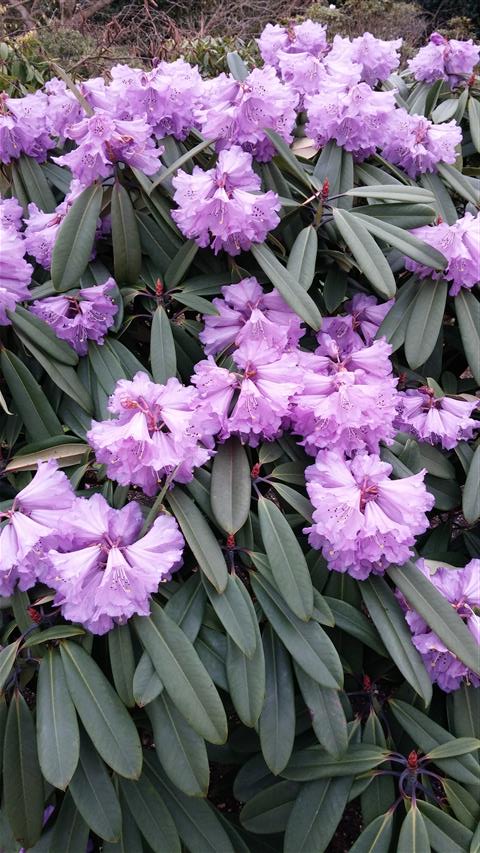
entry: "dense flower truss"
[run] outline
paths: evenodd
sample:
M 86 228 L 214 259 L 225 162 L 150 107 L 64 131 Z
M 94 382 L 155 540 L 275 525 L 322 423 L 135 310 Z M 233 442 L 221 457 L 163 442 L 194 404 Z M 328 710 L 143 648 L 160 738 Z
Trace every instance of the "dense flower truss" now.
M 135 614 L 148 615 L 150 611 L 150 595 L 156 592 L 160 583 L 170 579 L 173 573 L 181 566 L 184 541 L 174 517 L 161 515 L 156 518 L 152 528 L 140 539 L 143 518 L 139 505 L 133 502 L 118 510 L 111 508 L 103 496 L 97 494 L 88 499 L 77 499 L 71 511 L 64 516 L 62 523 L 70 536 L 70 542 L 49 550 L 41 578 L 56 590 L 55 604 L 60 605 L 65 618 L 82 623 L 93 633 L 102 634 L 110 630 L 115 623 L 122 624 Z
M 314 465 L 306 469 L 307 490 L 314 508 L 312 527 L 305 529 L 312 547 L 321 549 L 330 569 L 347 573 L 359 580 L 364 580 L 372 573 L 381 575 L 390 563 L 403 564 L 411 555 L 416 536 L 428 529 L 428 519 L 425 513 L 432 508 L 435 499 L 426 490 L 424 483 L 424 470 L 412 476 L 396 480 L 390 478 L 392 466 L 381 461 L 378 455 L 361 452 L 350 461 L 336 451 L 323 450 L 319 452 Z
M 423 620 L 409 605 L 401 594 L 396 593 L 405 611 L 405 618 L 411 630 L 413 642 L 420 654 L 433 682 L 438 684 L 441 689 L 447 692 L 457 690 L 464 684 L 480 687 L 480 677 L 473 672 L 448 649 Z M 463 620 L 478 644 L 480 654 L 480 617 L 477 612 L 480 607 L 480 559 L 473 559 L 464 568 L 440 567 L 432 574 L 425 561 L 420 559 L 417 564 L 419 569 L 452 606 Z
M 399 67 L 400 59 L 400 50 L 402 46 L 402 39 L 389 41 L 376 38 L 370 32 L 365 32 L 363 35 L 352 40 L 335 35 L 332 46 L 332 50 L 328 58 L 330 61 L 343 60 L 345 64 L 354 63 L 361 67 L 361 80 L 372 87 L 387 79 L 392 72 Z
M 13 229 L 15 231 L 21 230 L 23 223 L 23 210 L 17 199 L 13 198 L 7 199 L 0 199 L 0 226 Z
M 265 131 L 274 129 L 287 143 L 292 141 L 292 131 L 295 125 L 298 97 L 292 89 L 279 80 L 273 67 L 265 67 L 261 69 L 255 69 L 242 81 L 237 81 L 230 75 L 221 74 L 204 85 L 204 106 L 197 114 L 203 136 L 217 140 L 217 149 L 239 145 L 250 152 L 260 161 L 267 161 L 274 155 L 275 149 L 267 137 Z
M 130 120 L 120 120 L 105 110 L 97 109 L 93 116 L 84 118 L 77 123 L 66 128 L 65 135 L 77 143 L 77 147 L 69 153 L 52 158 L 57 164 L 67 166 L 82 185 L 87 186 L 97 179 L 112 176 L 115 165 L 120 162 L 142 170 L 147 175 L 151 175 L 158 171 L 161 165 L 159 158 L 163 151 L 162 147 L 156 147 L 152 135 L 152 130 L 143 117 Z
M 53 78 L 45 84 L 45 91 L 48 97 L 48 101 L 45 118 L 49 133 L 53 136 L 64 137 L 68 127 L 77 124 L 85 115 L 83 107 L 73 93 L 66 85 L 63 81 L 57 78 Z
M 165 386 L 151 381 L 145 373 L 139 371 L 131 381 L 120 379 L 109 402 L 109 411 L 117 417 L 99 422 L 94 421 L 86 437 L 94 450 L 98 461 L 107 465 L 108 476 L 124 485 L 134 484 L 142 488 L 147 495 L 154 495 L 165 477 L 184 483 L 192 480 L 194 468 L 203 465 L 212 455 L 213 442 L 212 435 L 218 430 L 218 419 L 203 410 L 198 393 L 193 387 L 185 387 L 175 378 L 169 379 Z
M 415 177 L 422 173 L 435 171 L 437 164 L 442 163 L 453 164 L 456 159 L 456 146 L 462 142 L 462 132 L 459 126 L 453 120 L 447 123 L 435 124 L 425 117 L 414 114 L 409 114 L 404 108 L 398 108 L 392 115 L 388 124 L 386 139 L 383 145 L 383 156 L 392 163 L 398 165 L 406 171 L 411 177 Z
M 14 310 L 16 303 L 28 299 L 30 295 L 28 287 L 31 281 L 33 267 L 24 259 L 25 251 L 25 245 L 21 233 L 17 232 L 14 224 L 5 225 L 0 221 L 0 326 L 10 324 L 7 314 L 7 310 Z
M 384 341 L 375 341 L 371 346 L 345 352 L 337 342 L 323 331 L 319 336 L 320 345 L 315 354 L 303 354 L 300 361 L 304 369 L 302 390 L 295 395 L 292 416 L 292 430 L 303 438 L 302 443 L 309 454 L 315 455 L 319 448 L 333 448 L 350 453 L 356 450 L 366 448 L 374 452 L 378 450 L 379 442 L 392 440 L 395 433 L 393 422 L 397 412 L 398 396 L 396 390 L 397 380 L 392 376 L 391 347 Z
M 480 282 L 480 212 L 474 217 L 468 210 L 464 216 L 451 225 L 444 222 L 434 225 L 417 228 L 412 231 L 415 236 L 437 249 L 444 255 L 448 262 L 446 268 L 440 272 L 436 272 L 408 258 L 404 259 L 406 268 L 416 273 L 420 278 L 431 277 L 435 279 L 443 278 L 451 283 L 450 295 L 457 295 L 462 288 L 470 289 Z
M 38 463 L 37 470 L 30 483 L 17 494 L 10 508 L 0 511 L 0 521 L 4 522 L 0 530 L 0 595 L 9 596 L 18 582 L 20 589 L 25 590 L 34 585 L 42 569 L 46 553 L 51 547 L 56 547 L 60 540 L 65 541 L 66 530 L 58 531 L 58 525 L 66 511 L 71 507 L 75 497 L 69 481 L 64 473 L 59 470 L 55 460 Z
M 195 240 L 202 248 L 211 245 L 216 255 L 222 248 L 232 256 L 250 248 L 253 243 L 263 242 L 268 232 L 279 223 L 278 211 L 280 207 L 277 194 L 272 191 L 260 194 L 261 180 L 252 169 L 252 157 L 236 145 L 229 149 L 220 152 L 216 166 L 206 172 L 196 165 L 192 174 L 179 170 L 173 181 L 175 189 L 174 200 L 180 207 L 172 212 L 172 217 L 184 235 Z
M 234 345 L 238 346 L 249 338 L 259 343 L 282 350 L 295 347 L 304 332 L 300 319 L 288 306 L 280 295 L 274 290 L 266 293 L 254 277 L 241 280 L 239 283 L 222 287 L 223 298 L 215 298 L 212 302 L 219 315 L 203 315 L 204 328 L 199 336 L 207 355 L 216 355 Z
M 109 295 L 116 284 L 113 278 L 109 278 L 104 284 L 83 289 L 73 294 L 63 294 L 35 301 L 30 310 L 51 326 L 58 337 L 68 342 L 79 355 L 86 355 L 88 351 L 88 341 L 92 340 L 99 344 L 103 344 L 105 334 L 112 325 L 118 308 Z
M 219 439 L 224 442 L 230 435 L 236 435 L 251 446 L 256 447 L 261 439 L 272 440 L 280 433 L 283 423 L 291 411 L 291 400 L 301 390 L 303 382 L 303 372 L 298 365 L 298 356 L 296 352 L 280 352 L 276 347 L 270 347 L 254 338 L 248 338 L 233 354 L 233 359 L 238 369 L 230 371 L 226 368 L 217 366 L 212 357 L 197 363 L 192 381 L 196 386 L 206 411 L 210 411 L 220 420 Z
M 24 153 L 42 163 L 45 159 L 49 150 L 54 148 L 55 144 L 47 132 L 46 115 L 48 108 L 48 99 L 45 93 L 39 91 L 34 94 L 29 94 L 22 98 L 9 98 L 0 93 L 0 162 L 9 163 Z
M 453 39 L 448 39 L 436 32 L 430 36 L 429 43 L 418 51 L 415 57 L 409 60 L 409 69 L 413 74 L 416 80 L 428 83 L 432 83 L 438 80 L 442 80 L 446 82 L 453 88 L 469 78 L 475 66 L 480 60 L 480 46 L 474 44 L 472 40 L 464 41 Z
M 279 25 L 267 24 L 257 42 L 264 62 L 275 67 L 279 67 L 279 51 L 295 54 L 310 54 L 317 57 L 327 54 L 330 48 L 327 41 L 326 26 L 309 20 L 287 28 Z
M 472 439 L 475 430 L 480 428 L 480 420 L 475 420 L 469 416 L 480 406 L 480 401 L 476 399 L 470 400 L 449 396 L 436 397 L 433 390 L 429 387 L 425 386 L 417 389 L 410 389 L 399 394 L 399 413 L 395 423 L 399 430 L 412 434 L 420 441 L 440 445 L 445 449 L 453 449 L 459 441 Z

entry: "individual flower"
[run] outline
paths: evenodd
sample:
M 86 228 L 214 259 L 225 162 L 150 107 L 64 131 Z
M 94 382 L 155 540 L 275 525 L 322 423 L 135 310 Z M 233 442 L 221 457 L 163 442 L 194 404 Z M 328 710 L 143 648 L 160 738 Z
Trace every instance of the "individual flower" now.
M 405 617 L 412 633 L 412 642 L 419 652 L 433 683 L 437 684 L 444 692 L 450 692 L 458 689 L 464 684 L 475 687 L 480 687 L 480 677 L 472 671 L 450 651 L 433 631 L 410 606 L 401 593 L 397 591 L 397 596 L 405 612 Z M 480 617 L 477 612 L 480 607 L 480 559 L 473 559 L 464 568 L 440 567 L 432 574 L 424 560 L 418 560 L 417 565 L 424 575 L 452 606 L 467 626 L 480 648 Z
M 438 444 L 449 450 L 455 447 L 459 441 L 472 439 L 473 431 L 480 428 L 480 421 L 470 417 L 473 411 L 480 406 L 480 401 L 476 399 L 468 400 L 458 397 L 448 396 L 436 397 L 432 388 L 424 386 L 417 389 L 410 389 L 399 394 L 399 411 L 395 422 L 398 429 L 404 432 L 412 434 L 420 441 L 434 445 Z
M 327 42 L 326 26 L 308 19 L 300 24 L 284 27 L 277 25 L 267 24 L 257 41 L 261 55 L 265 63 L 278 68 L 278 54 L 280 50 L 289 53 L 310 54 L 317 57 L 326 54 L 330 48 Z
M 55 547 L 59 540 L 65 541 L 65 531 L 59 532 L 59 524 L 65 511 L 70 508 L 74 500 L 74 495 L 70 482 L 64 473 L 58 470 L 58 463 L 53 460 L 38 463 L 37 471 L 29 484 L 18 493 L 9 509 L 0 511 L 0 519 L 6 519 L 0 530 L 0 595 L 7 596 L 11 594 L 17 582 L 22 590 L 29 589 L 36 582 L 47 552 L 50 547 Z
M 364 159 L 383 145 L 387 136 L 387 130 L 395 104 L 395 95 L 393 91 L 374 91 L 365 83 L 359 82 L 347 87 L 325 86 L 319 93 L 305 98 L 305 105 L 308 115 L 306 133 L 320 148 L 332 139 L 347 151 L 352 152 L 357 159 Z
M 258 343 L 279 348 L 281 350 L 296 346 L 303 332 L 300 318 L 294 313 L 276 291 L 266 292 L 254 277 L 241 280 L 239 283 L 222 287 L 223 298 L 215 298 L 212 303 L 219 315 L 204 315 L 204 328 L 199 336 L 207 355 L 216 355 L 234 344 L 238 346 L 248 338 L 257 339 Z
M 416 536 L 424 532 L 428 526 L 427 512 L 432 508 L 435 499 L 426 490 L 423 480 L 425 471 L 397 480 L 390 479 L 392 467 L 375 454 L 359 453 L 351 461 L 336 451 L 324 450 L 319 452 L 314 465 L 306 469 L 307 491 L 314 508 L 312 526 L 304 531 L 308 533 L 311 546 L 321 550 L 331 570 L 348 573 L 357 580 L 364 580 L 372 573 L 381 575 L 390 563 L 404 564 L 411 555 Z
M 223 441 L 233 434 L 239 436 L 242 441 L 254 447 L 262 440 L 271 440 L 279 434 L 284 420 L 290 414 L 292 397 L 302 388 L 302 371 L 297 365 L 297 355 L 293 352 L 280 352 L 275 348 L 261 344 L 254 338 L 247 338 L 231 356 L 239 370 L 231 371 L 216 365 L 212 357 L 197 363 L 192 381 L 196 386 L 205 408 L 220 419 L 219 439 Z
M 194 468 L 201 466 L 211 457 L 213 448 L 213 435 L 218 429 L 218 419 L 204 411 L 198 392 L 192 387 L 185 387 L 175 378 L 170 378 L 164 386 L 151 381 L 146 373 L 138 372 L 132 380 L 120 380 L 110 398 L 108 408 L 115 417 L 101 422 L 93 421 L 87 439 L 94 450 L 98 462 L 106 464 L 108 477 L 124 485 L 134 484 L 142 488 L 147 495 L 155 495 L 163 479 L 167 477 L 172 481 L 185 483 L 192 479 Z
M 288 144 L 293 140 L 292 131 L 295 125 L 298 96 L 289 87 L 279 80 L 273 67 L 255 68 L 243 81 L 237 81 L 230 75 L 222 74 L 206 83 L 204 89 L 204 106 L 197 113 L 203 136 L 217 140 L 217 151 L 237 144 L 253 154 L 257 160 L 264 161 L 271 159 L 275 152 L 275 148 L 266 135 L 266 130 L 276 131 Z
M 378 303 L 375 297 L 359 293 L 341 306 L 348 314 L 323 318 L 321 335 L 326 334 L 337 343 L 341 354 L 345 355 L 372 344 L 382 321 L 394 303 L 394 299 L 383 303 Z
M 415 114 L 409 114 L 404 108 L 397 108 L 391 113 L 386 140 L 383 146 L 383 156 L 391 162 L 403 168 L 407 174 L 413 178 L 425 172 L 434 172 L 439 163 L 453 164 L 456 159 L 456 146 L 462 142 L 462 133 L 461 129 L 454 120 L 447 123 L 435 124 L 425 117 Z
M 408 61 L 409 70 L 414 76 L 416 80 L 428 83 L 432 83 L 438 80 L 442 80 L 448 83 L 452 88 L 460 84 L 464 80 L 470 77 L 475 66 L 479 62 L 480 54 L 480 46 L 474 44 L 472 40 L 462 41 L 445 38 L 436 32 L 431 35 L 428 44 L 420 49 L 416 55 Z
M 23 210 L 21 206 L 16 198 L 7 198 L 5 199 L 0 199 L 0 225 L 5 228 L 9 228 L 16 232 L 20 230 L 22 226 Z
M 162 166 L 159 159 L 164 149 L 155 147 L 151 128 L 143 118 L 128 120 L 120 120 L 105 110 L 97 109 L 93 116 L 84 118 L 77 123 L 66 128 L 65 135 L 77 143 L 77 147 L 68 153 L 52 159 L 58 164 L 67 166 L 83 186 L 88 186 L 97 179 L 110 177 L 113 173 L 115 163 L 121 162 L 141 170 L 147 175 L 152 175 Z
M 68 342 L 79 355 L 86 355 L 88 351 L 88 341 L 92 340 L 99 344 L 103 344 L 105 334 L 112 325 L 118 308 L 108 294 L 116 285 L 114 278 L 109 278 L 104 284 L 82 289 L 74 294 L 62 294 L 36 301 L 32 305 L 30 310 L 52 327 L 58 337 Z
M 175 188 L 174 200 L 180 207 L 172 212 L 172 217 L 184 235 L 195 240 L 202 248 L 211 245 L 216 254 L 223 248 L 232 256 L 249 249 L 252 243 L 263 243 L 269 230 L 275 228 L 279 221 L 278 211 L 280 207 L 277 194 L 271 191 L 259 193 L 261 181 L 252 168 L 252 156 L 236 146 L 220 152 L 216 166 L 206 172 L 196 165 L 191 175 L 180 169 L 172 181 Z
M 66 547 L 51 549 L 48 554 L 48 571 L 45 575 L 45 581 L 56 590 L 55 604 L 60 606 L 65 619 L 81 623 L 94 634 L 104 634 L 116 624 L 123 624 L 135 614 L 146 616 L 150 614 L 150 595 L 156 592 L 160 583 L 168 580 L 181 565 L 184 542 L 176 521 L 172 516 L 162 515 L 157 517 L 152 528 L 140 539 L 143 517 L 138 503 L 129 503 L 121 509 L 112 509 L 102 495 L 94 494 L 90 499 L 77 499 L 71 513 L 66 514 L 65 523 L 72 536 L 71 543 Z
M 396 433 L 393 424 L 397 412 L 398 396 L 396 389 L 397 380 L 392 376 L 391 347 L 383 340 L 374 342 L 371 346 L 353 350 L 348 347 L 344 348 L 322 331 L 319 335 L 320 345 L 315 354 L 303 354 L 300 362 L 303 368 L 303 388 L 294 396 L 291 420 L 291 429 L 303 438 L 302 443 L 309 454 L 316 455 L 319 448 L 334 448 L 347 453 L 366 448 L 377 453 L 380 441 L 391 441 Z
M 28 299 L 30 295 L 28 287 L 31 281 L 33 267 L 24 260 L 25 248 L 23 238 L 10 224 L 6 226 L 0 221 L 0 325 L 9 325 L 10 321 L 6 312 L 14 310 L 17 302 Z
M 404 259 L 406 268 L 416 273 L 420 278 L 430 277 L 436 279 L 442 278 L 451 282 L 450 295 L 457 295 L 462 288 L 471 288 L 478 284 L 480 279 L 480 212 L 475 217 L 467 211 L 464 216 L 451 225 L 443 222 L 436 225 L 423 226 L 413 230 L 412 233 L 427 244 L 437 249 L 444 255 L 448 262 L 446 268 L 441 271 L 435 271 L 408 258 Z

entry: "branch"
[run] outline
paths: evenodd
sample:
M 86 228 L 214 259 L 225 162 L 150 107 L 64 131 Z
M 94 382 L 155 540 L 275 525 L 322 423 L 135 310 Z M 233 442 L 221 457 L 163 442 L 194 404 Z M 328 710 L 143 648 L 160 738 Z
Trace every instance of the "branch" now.
M 79 12 L 73 15 L 69 23 L 75 28 L 79 27 L 87 20 L 103 9 L 111 5 L 115 0 L 97 0 L 95 2 Z

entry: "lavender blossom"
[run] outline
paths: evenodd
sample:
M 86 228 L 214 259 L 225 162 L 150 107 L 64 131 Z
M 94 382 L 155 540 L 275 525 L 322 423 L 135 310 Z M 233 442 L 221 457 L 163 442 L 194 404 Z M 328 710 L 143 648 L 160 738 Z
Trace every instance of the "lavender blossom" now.
M 6 226 L 0 221 L 0 244 L 1 248 L 0 259 L 0 325 L 9 325 L 10 321 L 6 312 L 14 310 L 16 303 L 29 298 L 28 286 L 31 280 L 33 269 L 31 265 L 24 260 L 25 248 L 22 236 L 10 225 Z
M 434 445 L 438 444 L 448 450 L 453 449 L 461 440 L 471 440 L 474 430 L 480 429 L 480 421 L 469 417 L 480 405 L 480 401 L 476 399 L 468 400 L 451 396 L 435 397 L 433 390 L 427 386 L 416 389 L 410 389 L 399 394 L 399 412 L 395 422 L 398 429 L 404 432 L 412 434 L 420 441 Z
M 113 278 L 109 278 L 104 284 L 80 290 L 74 295 L 63 294 L 35 301 L 30 309 L 35 314 L 51 326 L 58 337 L 68 342 L 79 355 L 86 355 L 88 351 L 88 341 L 93 340 L 99 344 L 103 344 L 105 334 L 112 325 L 114 317 L 118 310 L 117 306 L 107 294 L 117 285 Z
M 6 228 L 10 228 L 15 232 L 19 231 L 22 227 L 23 210 L 17 199 L 12 197 L 13 198 L 0 199 L 0 225 Z
M 442 278 L 451 282 L 450 295 L 457 295 L 462 288 L 472 289 L 480 281 L 480 214 L 474 216 L 467 211 L 464 216 L 452 225 L 442 222 L 436 225 L 423 226 L 413 230 L 413 234 L 426 243 L 439 250 L 446 258 L 448 262 L 444 270 L 437 272 L 408 258 L 404 259 L 406 268 L 416 273 L 419 278 L 430 277 L 436 279 Z
M 480 58 L 480 46 L 474 44 L 472 40 L 464 41 L 445 38 L 437 32 L 431 35 L 428 44 L 420 49 L 414 58 L 409 60 L 408 65 L 416 80 L 428 83 L 432 83 L 438 80 L 442 80 L 448 83 L 451 88 L 457 86 L 471 76 L 474 68 Z
M 420 174 L 427 172 L 434 172 L 439 163 L 453 164 L 456 159 L 456 146 L 462 142 L 462 131 L 455 121 L 439 124 L 434 124 L 429 120 L 417 114 L 409 114 L 404 108 L 397 108 L 391 115 L 388 125 L 386 141 L 383 145 L 383 156 L 391 162 L 403 168 L 407 174 L 414 178 Z

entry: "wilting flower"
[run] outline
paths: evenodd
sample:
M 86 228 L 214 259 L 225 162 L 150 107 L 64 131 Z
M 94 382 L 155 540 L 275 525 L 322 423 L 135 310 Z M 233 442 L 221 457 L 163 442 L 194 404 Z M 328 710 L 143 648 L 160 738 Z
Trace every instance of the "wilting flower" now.
M 321 549 L 330 569 L 347 573 L 359 580 L 365 580 L 370 573 L 382 574 L 390 563 L 404 564 L 411 555 L 416 536 L 424 532 L 428 526 L 426 512 L 432 508 L 435 499 L 426 490 L 423 480 L 425 471 L 397 480 L 390 479 L 392 468 L 375 454 L 359 453 L 350 461 L 338 452 L 325 450 L 319 452 L 314 465 L 306 469 L 307 491 L 314 508 L 312 526 L 304 531 L 309 534 L 309 541 L 313 548 Z
M 175 188 L 174 200 L 180 209 L 172 211 L 172 217 L 185 236 L 192 238 L 202 247 L 211 245 L 216 254 L 222 248 L 232 255 L 237 255 L 243 250 L 248 250 L 252 244 L 263 242 L 269 230 L 275 228 L 279 221 L 278 211 L 280 207 L 277 194 L 273 192 L 259 193 L 261 181 L 252 168 L 252 156 L 236 146 L 220 152 L 216 166 L 206 172 L 196 165 L 191 175 L 180 169 L 172 182 Z
M 74 495 L 69 481 L 65 474 L 58 470 L 57 462 L 53 460 L 38 463 L 37 471 L 29 484 L 17 494 L 10 508 L 0 512 L 0 519 L 6 519 L 0 531 L 0 595 L 7 596 L 11 594 L 17 582 L 22 590 L 29 589 L 36 582 L 48 549 L 56 546 L 59 540 L 65 541 L 65 531 L 59 532 L 59 527 L 64 511 L 70 508 L 74 500 Z
M 22 228 L 23 209 L 16 198 L 7 198 L 5 199 L 0 199 L 0 226 L 13 229 L 14 231 L 18 231 Z
M 297 367 L 298 360 L 295 352 L 281 353 L 278 349 L 261 344 L 253 338 L 245 339 L 232 356 L 239 371 L 231 371 L 216 365 L 212 357 L 198 363 L 191 381 L 196 385 L 205 408 L 216 415 L 220 422 L 219 438 L 222 442 L 234 433 L 251 446 L 257 446 L 261 439 L 271 440 L 277 436 L 284 420 L 290 413 L 292 396 L 302 388 L 302 370 Z
M 319 93 L 305 98 L 305 105 L 308 115 L 307 134 L 320 148 L 332 139 L 347 151 L 353 152 L 357 159 L 363 159 L 373 153 L 384 144 L 395 105 L 395 92 L 374 91 L 365 83 L 359 82 L 344 88 L 336 85 L 324 86 Z
M 444 255 L 448 262 L 446 268 L 439 272 L 424 266 L 408 258 L 404 259 L 406 268 L 414 272 L 421 278 L 430 277 L 436 279 L 442 278 L 451 282 L 450 295 L 457 295 L 462 288 L 471 288 L 478 284 L 480 277 L 480 214 L 474 216 L 467 211 L 464 216 L 451 225 L 443 222 L 437 225 L 423 226 L 413 230 L 412 233 L 429 245 L 437 249 Z
M 409 114 L 404 108 L 398 108 L 391 114 L 386 141 L 383 147 L 383 156 L 392 163 L 400 166 L 412 177 L 427 172 L 434 172 L 439 163 L 453 164 L 457 158 L 455 148 L 462 140 L 462 131 L 454 120 L 447 123 L 435 124 L 423 116 L 415 114 Z
M 266 292 L 254 277 L 241 280 L 239 283 L 222 287 L 223 298 L 215 298 L 212 302 L 219 315 L 204 315 L 204 328 L 199 336 L 207 355 L 216 355 L 234 344 L 238 346 L 245 340 L 250 338 L 282 350 L 296 345 L 303 333 L 300 319 L 289 307 L 276 291 Z
M 14 310 L 16 303 L 29 298 L 28 286 L 31 280 L 33 269 L 31 265 L 24 260 L 25 248 L 22 236 L 10 225 L 6 226 L 0 221 L 0 325 L 9 325 L 10 321 L 6 312 Z
M 146 494 L 155 495 L 163 478 L 170 477 L 174 481 L 186 483 L 192 479 L 194 468 L 203 465 L 212 455 L 213 444 L 212 435 L 218 430 L 218 420 L 203 410 L 198 392 L 192 387 L 185 387 L 175 378 L 170 378 L 165 385 L 155 384 L 144 372 L 138 372 L 132 380 L 119 380 L 107 408 L 117 417 L 99 422 L 93 421 L 87 439 L 95 451 L 97 461 L 107 465 L 107 475 L 123 485 L 134 484 L 141 487 Z
M 472 40 L 462 41 L 451 39 L 447 39 L 435 31 L 430 37 L 429 43 L 418 51 L 415 57 L 408 62 L 409 70 L 413 73 L 416 80 L 428 83 L 432 83 L 438 80 L 446 81 L 453 88 L 471 75 L 475 65 L 479 62 L 480 54 L 480 46 L 474 44 Z
M 113 323 L 114 317 L 118 310 L 117 306 L 107 294 L 116 286 L 113 278 L 109 278 L 104 284 L 79 290 L 74 294 L 53 296 L 34 302 L 30 310 L 51 326 L 58 337 L 68 342 L 79 355 L 86 355 L 88 351 L 88 341 L 93 340 L 99 344 L 103 344 L 105 334 Z
M 398 396 L 396 390 L 397 381 L 392 375 L 391 346 L 382 340 L 356 350 L 344 349 L 325 333 L 321 332 L 319 336 L 320 345 L 314 355 L 304 354 L 300 360 L 304 369 L 302 390 L 295 395 L 291 421 L 293 431 L 302 437 L 306 451 L 314 456 L 320 448 L 334 448 L 349 453 L 359 449 L 367 448 L 373 452 L 378 451 L 379 442 L 392 440 L 395 433 L 393 423 L 397 410 Z
M 204 137 L 217 140 L 217 150 L 229 147 L 233 144 L 241 146 L 253 154 L 257 160 L 268 161 L 276 151 L 266 135 L 265 130 L 275 130 L 287 143 L 292 141 L 292 131 L 295 125 L 298 96 L 286 85 L 279 80 L 273 67 L 255 68 L 243 81 L 238 81 L 229 75 L 222 74 L 206 83 L 204 89 L 204 107 L 197 114 Z
M 94 115 L 83 119 L 76 124 L 65 129 L 65 135 L 77 142 L 77 148 L 70 152 L 59 157 L 52 158 L 56 163 L 67 166 L 83 186 L 88 186 L 97 179 L 112 176 L 114 163 L 122 162 L 141 170 L 148 175 L 154 174 L 162 166 L 159 159 L 164 148 L 156 148 L 150 127 L 142 117 L 131 120 L 120 120 L 105 110 L 97 109 Z
M 399 430 L 413 434 L 418 440 L 431 444 L 439 444 L 445 449 L 453 449 L 459 441 L 472 439 L 473 431 L 480 428 L 480 421 L 470 417 L 473 411 L 480 406 L 480 400 L 474 399 L 473 401 L 451 396 L 435 397 L 433 389 L 427 386 L 416 389 L 410 389 L 399 394 L 399 412 L 395 423 Z
M 77 499 L 71 513 L 66 513 L 65 524 L 72 538 L 69 546 L 50 550 L 48 554 L 48 571 L 43 579 L 56 590 L 55 604 L 60 605 L 65 618 L 82 624 L 95 634 L 104 634 L 116 624 L 124 624 L 133 614 L 148 615 L 150 611 L 150 595 L 181 566 L 184 541 L 176 521 L 172 516 L 160 515 L 143 538 L 139 538 L 143 523 L 143 517 L 138 503 L 129 503 L 120 510 L 112 509 L 99 493 L 88 499 Z
M 433 682 L 446 692 L 457 690 L 464 684 L 480 687 L 480 677 L 472 671 L 450 651 L 418 614 L 412 609 L 401 593 L 397 591 L 397 596 L 405 612 L 405 618 L 412 632 L 412 642 L 420 653 L 426 668 Z M 465 623 L 479 646 L 480 656 L 480 617 L 477 612 L 480 607 L 480 560 L 474 558 L 464 568 L 440 567 L 431 574 L 424 560 L 418 560 L 417 566 L 439 592 L 445 597 Z

